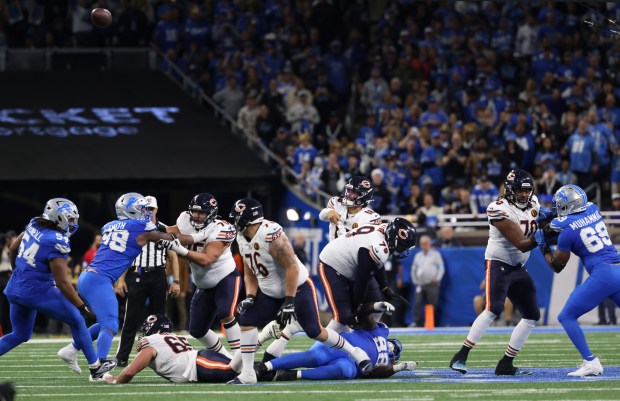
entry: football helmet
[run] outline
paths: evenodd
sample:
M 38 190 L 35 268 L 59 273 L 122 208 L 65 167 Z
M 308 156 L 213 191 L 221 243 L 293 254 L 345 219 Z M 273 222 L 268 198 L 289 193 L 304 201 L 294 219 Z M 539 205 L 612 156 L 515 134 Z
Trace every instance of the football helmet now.
M 250 198 L 239 199 L 232 207 L 229 216 L 239 233 L 240 232 L 244 231 L 249 224 L 253 224 L 261 222 L 264 218 L 263 207 L 257 200 Z
M 150 219 L 151 212 L 147 211 L 148 202 L 144 196 L 135 192 L 130 192 L 119 197 L 115 204 L 116 213 L 119 220 L 131 219 L 138 220 Z
M 412 223 L 405 219 L 400 217 L 398 217 L 388 224 L 385 234 L 386 241 L 390 252 L 393 256 L 399 259 L 407 257 L 411 249 L 415 247 L 417 240 L 417 234 L 415 228 Z
M 218 203 L 214 196 L 209 193 L 204 192 L 196 195 L 192 198 L 189 204 L 188 209 L 190 216 L 190 223 L 195 229 L 199 230 L 205 227 L 216 219 L 218 208 Z M 206 217 L 203 219 L 196 217 L 193 212 L 199 212 L 206 213 Z
M 370 201 L 372 200 L 374 191 L 373 185 L 369 179 L 363 176 L 354 176 L 349 179 L 340 196 L 342 204 L 349 207 L 354 206 L 367 206 Z
M 581 212 L 586 209 L 588 201 L 586 193 L 579 186 L 570 184 L 571 185 L 565 185 L 556 191 L 552 201 L 553 205 L 552 209 L 560 217 L 570 214 Z
M 387 339 L 388 343 L 388 349 L 392 356 L 391 358 L 393 363 L 397 362 L 399 361 L 402 354 L 403 345 L 402 345 L 401 341 L 395 338 L 389 338 Z
M 170 318 L 161 314 L 149 315 L 142 324 L 140 329 L 143 337 L 162 332 L 169 333 L 173 333 L 173 324 Z
M 66 235 L 70 236 L 78 230 L 78 223 L 79 215 L 77 207 L 73 202 L 65 198 L 55 198 L 48 200 L 45 206 L 41 217 L 47 220 L 54 222 Z
M 519 169 L 514 169 L 509 172 L 505 180 L 505 190 L 504 197 L 511 203 L 521 209 L 525 209 L 531 201 L 534 188 L 534 182 L 532 176 L 526 171 Z M 527 194 L 523 194 L 522 191 L 527 191 Z

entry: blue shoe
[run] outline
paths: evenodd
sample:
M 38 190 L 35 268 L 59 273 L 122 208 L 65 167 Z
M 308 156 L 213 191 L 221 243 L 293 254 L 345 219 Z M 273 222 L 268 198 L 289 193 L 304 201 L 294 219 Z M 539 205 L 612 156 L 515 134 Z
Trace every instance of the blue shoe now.
M 453 356 L 453 357 L 450 363 L 450 368 L 463 374 L 467 373 L 466 360 L 467 359 L 463 359 L 458 353 Z

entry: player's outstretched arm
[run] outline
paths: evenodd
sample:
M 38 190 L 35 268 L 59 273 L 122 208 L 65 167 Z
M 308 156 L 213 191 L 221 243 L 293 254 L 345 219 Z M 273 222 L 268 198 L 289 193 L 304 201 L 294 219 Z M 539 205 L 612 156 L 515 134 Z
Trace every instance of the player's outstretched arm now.
M 122 371 L 118 377 L 115 377 L 111 375 L 106 375 L 105 379 L 108 384 L 116 384 L 127 383 L 131 381 L 139 372 L 146 368 L 149 364 L 157 355 L 157 353 L 153 347 L 146 347 L 141 350 L 133 361 Z
M 522 252 L 527 252 L 535 248 L 538 244 L 533 237 L 526 237 L 519 226 L 514 222 L 508 219 L 502 219 L 500 220 L 491 220 L 491 222 L 510 243 Z
M 570 258 L 570 252 L 563 251 L 558 249 L 553 253 L 547 247 L 544 252 L 544 256 L 547 263 L 552 270 L 556 273 L 560 273 L 564 269 Z

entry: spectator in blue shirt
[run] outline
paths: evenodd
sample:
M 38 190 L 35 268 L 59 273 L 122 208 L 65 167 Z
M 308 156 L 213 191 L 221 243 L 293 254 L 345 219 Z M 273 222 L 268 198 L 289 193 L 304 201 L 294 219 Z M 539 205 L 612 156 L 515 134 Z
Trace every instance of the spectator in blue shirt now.
M 156 25 L 154 35 L 154 39 L 161 51 L 169 57 L 173 61 L 177 59 L 177 56 L 180 49 L 180 40 L 181 28 L 178 23 L 174 20 L 174 13 L 171 5 L 164 4 L 159 7 L 158 12 L 161 19 Z
M 615 97 L 612 93 L 608 93 L 605 99 L 605 107 L 599 109 L 598 114 L 600 120 L 607 123 L 611 123 L 617 131 L 620 127 L 620 108 L 616 107 Z
M 347 94 L 349 90 L 349 85 L 350 79 L 349 68 L 347 60 L 342 54 L 342 42 L 335 40 L 330 45 L 330 52 L 323 58 L 323 62 L 327 70 L 329 83 L 332 85 L 338 95 L 343 96 Z
M 471 192 L 470 203 L 470 207 L 473 214 L 485 214 L 490 203 L 498 198 L 499 194 L 498 188 L 489 180 L 487 176 L 483 176 L 478 179 L 478 183 Z
M 431 145 L 426 147 L 422 153 L 420 161 L 423 169 L 424 174 L 429 176 L 432 180 L 433 190 L 436 194 L 444 187 L 445 181 L 444 169 L 442 166 L 443 149 L 440 143 L 440 135 L 437 131 L 431 134 Z
M 433 132 L 438 132 L 438 128 L 443 124 L 448 122 L 448 117 L 444 112 L 439 109 L 438 100 L 431 96 L 428 100 L 428 109 L 422 113 L 420 120 L 422 125 L 428 125 L 432 133 Z
M 310 142 L 310 134 L 306 132 L 299 134 L 299 145 L 295 149 L 293 156 L 293 168 L 296 173 L 300 174 L 302 171 L 302 166 L 306 163 L 312 163 L 315 159 L 318 154 L 317 150 Z
M 578 181 L 578 185 L 585 188 L 592 182 L 592 174 L 596 174 L 598 170 L 597 161 L 597 152 L 595 146 L 595 139 L 591 134 L 586 119 L 582 118 L 578 123 L 578 127 L 575 131 L 569 138 L 566 143 L 563 150 L 563 154 L 569 154 L 570 158 L 570 169 L 577 177 Z
M 597 151 L 598 157 L 599 177 L 601 181 L 605 181 L 609 179 L 611 170 L 611 159 L 615 152 L 617 144 L 615 136 L 610 128 L 610 124 L 598 121 L 597 113 L 595 109 L 590 109 L 587 116 L 590 126 L 589 130 L 595 141 L 595 148 Z

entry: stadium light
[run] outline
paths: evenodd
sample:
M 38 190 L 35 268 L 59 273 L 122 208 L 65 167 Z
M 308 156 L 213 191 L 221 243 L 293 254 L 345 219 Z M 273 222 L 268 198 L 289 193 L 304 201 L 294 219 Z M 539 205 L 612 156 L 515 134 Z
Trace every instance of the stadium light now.
M 312 214 L 308 211 L 306 211 L 303 215 L 303 220 L 310 220 L 312 218 Z
M 296 209 L 292 208 L 288 208 L 286 212 L 286 217 L 287 215 L 288 220 L 294 222 L 299 221 L 300 217 L 299 213 Z

